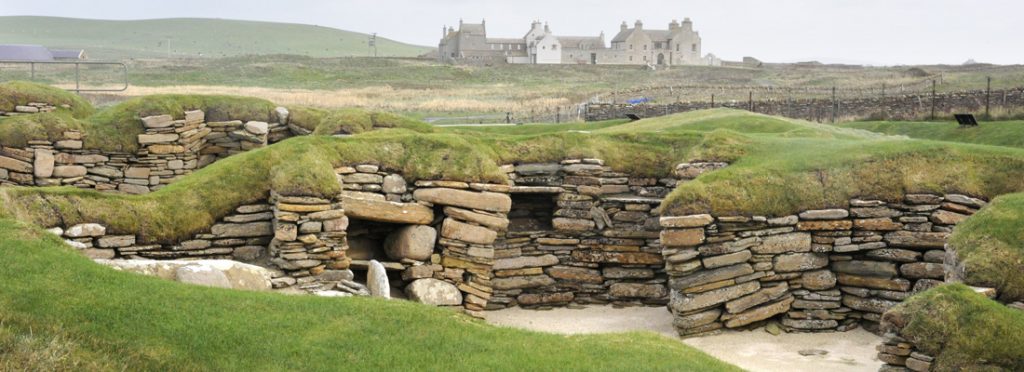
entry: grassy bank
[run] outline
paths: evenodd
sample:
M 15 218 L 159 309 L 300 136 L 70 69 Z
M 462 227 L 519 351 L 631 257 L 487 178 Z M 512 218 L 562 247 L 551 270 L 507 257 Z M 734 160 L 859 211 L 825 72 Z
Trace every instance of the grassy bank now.
M 1014 371 L 1024 369 L 1024 312 L 1009 308 L 974 292 L 966 286 L 958 284 L 939 287 L 914 296 L 888 311 L 883 317 L 883 321 L 902 327 L 901 336 L 911 341 L 924 353 L 936 357 L 932 364 L 932 369 L 939 371 L 968 370 L 1003 370 Z
M 647 333 L 583 336 L 565 336 L 494 327 L 447 310 L 407 302 L 362 298 L 337 299 L 259 293 L 197 287 L 116 271 L 92 263 L 45 232 L 11 220 L 0 220 L 0 258 L 6 263 L 0 267 L 0 280 L 5 283 L 0 295 L 0 366 L 45 370 L 74 369 L 119 370 L 371 370 L 531 370 L 556 368 L 568 370 L 693 370 L 726 371 L 736 369 L 674 340 Z M 35 365 L 10 365 L 11 361 L 34 361 Z
M 970 218 L 958 225 L 950 239 L 949 246 L 955 249 L 961 262 L 967 268 L 964 280 L 972 285 L 997 288 L 1000 299 L 1008 302 L 1024 300 L 1024 227 L 1024 193 L 1000 196 Z

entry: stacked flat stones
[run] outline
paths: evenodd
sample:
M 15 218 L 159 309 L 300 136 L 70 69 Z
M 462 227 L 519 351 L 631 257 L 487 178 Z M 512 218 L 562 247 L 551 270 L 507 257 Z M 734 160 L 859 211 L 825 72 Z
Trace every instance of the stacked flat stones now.
M 347 270 L 350 262 L 346 258 L 344 252 L 348 219 L 341 204 L 332 200 L 307 196 L 288 196 L 272 193 L 270 200 L 272 206 L 273 226 L 273 238 L 269 246 L 270 262 L 277 268 L 283 271 L 283 275 L 277 275 L 273 282 L 274 286 L 280 288 L 298 284 L 301 289 L 322 289 L 316 278 L 327 270 Z M 345 273 L 342 277 L 351 277 Z
M 8 111 L 0 110 L 0 116 L 15 116 L 50 112 L 55 111 L 58 107 L 47 103 L 37 102 L 31 102 L 24 105 L 16 105 L 12 111 Z M 60 107 L 65 108 L 70 108 L 71 106 L 63 103 Z
M 945 277 L 943 247 L 953 227 L 986 203 L 982 200 L 962 195 L 910 194 L 899 202 L 853 199 L 845 209 L 812 210 L 779 218 L 699 215 L 661 218 L 661 238 L 672 291 L 671 309 L 675 315 L 675 326 L 682 335 L 700 334 L 724 328 L 743 327 L 781 315 L 781 322 L 787 329 L 808 331 L 849 329 L 860 324 L 875 326 L 884 312 L 912 294 L 939 285 Z
M 136 137 L 140 149 L 135 153 L 84 149 L 84 134 L 78 131 L 65 131 L 56 139 L 31 139 L 25 148 L 0 146 L 0 185 L 46 186 L 67 185 L 104 191 L 116 191 L 132 194 L 141 194 L 157 190 L 192 172 L 221 158 L 268 144 L 294 135 L 286 124 L 288 111 L 280 107 L 276 111 L 277 123 L 231 121 L 206 123 L 205 112 L 197 110 L 184 112 L 181 119 L 176 120 L 170 115 L 156 115 L 140 119 L 144 132 Z M 50 106 L 42 107 L 26 106 L 48 111 Z
M 504 167 L 513 184 L 509 191 L 514 195 L 542 195 L 554 200 L 554 210 L 542 216 L 524 216 L 520 210 L 513 211 L 511 218 L 549 218 L 551 229 L 508 231 L 496 243 L 494 274 L 495 293 L 489 305 L 490 310 L 518 305 L 532 307 L 562 306 L 570 303 L 663 304 L 667 302 L 667 288 L 658 238 L 657 206 L 678 180 L 671 178 L 661 179 L 632 176 L 611 170 L 599 159 L 569 159 L 559 163 L 525 164 Z

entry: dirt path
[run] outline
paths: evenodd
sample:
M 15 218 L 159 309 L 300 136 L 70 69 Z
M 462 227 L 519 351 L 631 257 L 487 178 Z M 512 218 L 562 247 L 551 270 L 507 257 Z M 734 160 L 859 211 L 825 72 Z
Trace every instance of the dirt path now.
M 771 372 L 779 371 L 834 372 L 877 371 L 882 363 L 876 359 L 875 347 L 880 341 L 879 337 L 860 329 L 843 333 L 796 333 L 774 336 L 760 329 L 749 331 L 728 332 L 720 335 L 686 339 L 681 341 L 702 350 L 715 357 L 749 370 Z M 569 334 L 635 331 L 649 331 L 679 339 L 671 325 L 672 316 L 664 307 L 638 307 L 617 309 L 610 306 L 588 306 L 580 309 L 529 310 L 518 308 L 487 312 L 487 321 L 493 324 L 556 333 Z M 828 352 L 823 355 L 801 355 L 799 351 L 819 351 Z

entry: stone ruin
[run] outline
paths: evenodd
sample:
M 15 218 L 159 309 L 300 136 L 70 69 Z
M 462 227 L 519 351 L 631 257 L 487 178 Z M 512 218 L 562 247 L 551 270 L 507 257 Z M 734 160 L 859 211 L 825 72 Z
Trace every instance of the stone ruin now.
M 947 281 L 957 266 L 957 257 L 943 248 L 952 228 L 987 203 L 965 195 L 909 194 L 899 202 L 854 198 L 846 208 L 811 210 L 788 216 L 663 216 L 661 201 L 676 185 L 728 164 L 701 162 L 679 164 L 671 178 L 641 177 L 613 170 L 600 159 L 566 159 L 558 163 L 510 164 L 501 167 L 510 181 L 501 184 L 438 180 L 410 180 L 398 172 L 370 164 L 353 164 L 334 169 L 343 192 L 329 198 L 271 193 L 265 201 L 242 205 L 203 232 L 173 244 L 139 244 L 135 235 L 110 235 L 101 224 L 58 226 L 50 229 L 88 256 L 117 268 L 200 284 L 259 290 L 303 291 L 325 296 L 373 295 L 387 297 L 392 293 L 432 305 L 458 307 L 471 315 L 512 306 L 547 307 L 572 304 L 667 305 L 681 336 L 701 335 L 726 329 L 749 328 L 776 320 L 789 331 L 842 331 L 862 326 L 875 330 L 884 312 L 909 296 Z M 129 193 L 148 193 L 222 157 L 305 132 L 287 124 L 287 110 L 279 110 L 277 123 L 231 121 L 206 122 L 202 112 L 187 112 L 183 121 L 164 116 L 142 118 L 147 131 L 139 137 L 140 150 L 133 154 L 82 150 L 80 133 L 67 133 L 57 142 L 34 141 L 26 148 L 0 147 L 0 184 L 65 185 Z M 878 356 L 893 368 L 928 370 L 931 359 L 890 331 Z M 131 262 L 139 259 L 158 260 L 143 268 Z M 220 260 L 231 260 L 240 265 L 226 269 Z M 189 262 L 212 262 L 202 269 Z M 211 266 L 225 274 L 209 274 Z

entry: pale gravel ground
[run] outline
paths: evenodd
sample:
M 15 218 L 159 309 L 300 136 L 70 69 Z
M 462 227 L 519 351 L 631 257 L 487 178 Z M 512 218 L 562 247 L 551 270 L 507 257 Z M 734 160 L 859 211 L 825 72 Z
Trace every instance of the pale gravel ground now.
M 718 335 L 686 339 L 681 341 L 715 357 L 751 371 L 778 372 L 842 372 L 877 371 L 882 364 L 876 357 L 875 347 L 880 341 L 879 337 L 861 329 L 840 333 L 795 333 L 773 336 L 762 329 L 757 329 L 750 331 L 733 331 Z M 663 307 L 634 307 L 617 309 L 610 306 L 588 306 L 582 309 L 557 308 L 550 310 L 531 310 L 516 308 L 486 312 L 487 321 L 491 324 L 564 334 L 599 333 L 634 331 L 652 331 L 680 341 L 671 324 L 673 316 Z M 817 349 L 829 351 L 825 356 L 801 356 L 798 351 L 807 349 Z

